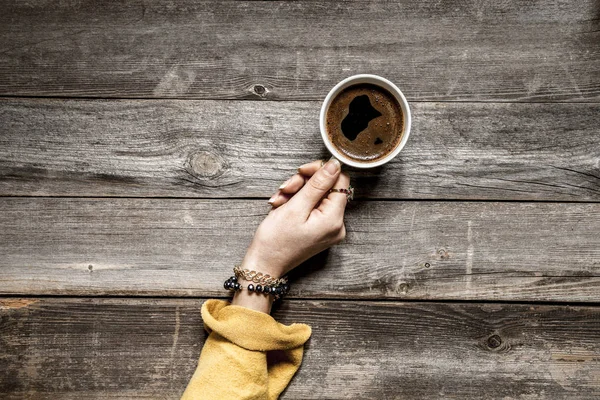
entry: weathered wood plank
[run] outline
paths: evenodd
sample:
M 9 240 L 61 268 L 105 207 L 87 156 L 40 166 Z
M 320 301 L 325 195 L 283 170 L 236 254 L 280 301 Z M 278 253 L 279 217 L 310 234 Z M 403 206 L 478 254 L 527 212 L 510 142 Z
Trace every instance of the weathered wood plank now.
M 307 346 L 302 367 L 281 399 L 376 399 L 391 398 L 414 399 L 497 399 L 534 397 L 538 399 L 595 399 L 600 395 L 600 310 L 596 307 L 566 307 L 548 306 L 363 302 L 286 301 L 273 315 L 283 323 L 304 322 L 312 325 L 313 335 Z M 195 368 L 205 336 L 198 310 L 201 300 L 77 299 L 0 299 L 0 393 L 3 399 L 145 398 L 160 399 L 178 398 Z
M 600 204 L 435 202 L 369 202 L 351 203 L 346 220 L 348 235 L 344 243 L 313 259 L 294 273 L 292 297 L 311 298 L 393 298 L 424 299 L 562 301 L 599 302 L 600 295 Z M 88 199 L 2 198 L 0 204 L 0 294 L 19 294 L 226 296 L 221 284 L 243 256 L 256 227 L 268 212 L 265 201 L 146 199 Z
M 395 81 L 411 100 L 425 100 L 598 101 L 600 97 L 600 22 L 597 0 L 562 2 L 552 0 L 489 1 L 475 0 L 390 2 L 383 0 L 332 2 L 328 0 L 281 1 L 206 1 L 184 0 L 173 2 L 131 0 L 104 2 L 85 0 L 76 2 L 5 0 L 0 5 L 0 95 L 212 98 L 322 99 L 335 82 L 355 73 L 376 73 Z
M 0 196 L 85 196 L 270 197 L 274 190 L 302 164 L 327 155 L 318 130 L 319 102 L 169 101 L 122 100 L 118 101 L 7 99 L 0 101 L 0 119 L 3 123 L 0 138 Z M 411 138 L 399 158 L 381 169 L 351 172 L 358 198 L 558 200 L 600 201 L 600 149 L 599 144 L 600 104 L 545 104 L 413 103 L 414 122 Z

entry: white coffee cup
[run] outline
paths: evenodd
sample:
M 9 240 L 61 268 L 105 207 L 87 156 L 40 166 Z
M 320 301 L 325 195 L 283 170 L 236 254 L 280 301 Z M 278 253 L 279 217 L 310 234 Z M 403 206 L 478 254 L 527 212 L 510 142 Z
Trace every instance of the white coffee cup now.
M 371 168 L 380 166 L 388 162 L 398 155 L 407 142 L 410 133 L 411 125 L 411 116 L 408 102 L 398 87 L 388 80 L 376 75 L 360 74 L 346 78 L 333 87 L 326 97 L 322 105 L 320 112 L 320 129 L 323 140 L 330 153 L 341 162 L 347 165 L 359 168 Z M 326 127 L 326 119 L 328 108 L 335 97 L 342 91 L 348 87 L 357 84 L 373 84 L 383 88 L 390 92 L 397 100 L 401 107 L 403 118 L 403 127 L 404 131 L 400 142 L 392 152 L 383 158 L 372 161 L 360 162 L 349 158 L 337 150 L 330 140 Z

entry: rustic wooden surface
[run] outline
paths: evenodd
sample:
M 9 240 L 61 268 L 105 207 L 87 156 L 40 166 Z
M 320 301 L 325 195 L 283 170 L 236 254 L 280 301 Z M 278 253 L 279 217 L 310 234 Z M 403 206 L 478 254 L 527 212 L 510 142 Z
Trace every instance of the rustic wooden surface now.
M 283 397 L 299 399 L 382 399 L 387 398 L 456 399 L 508 398 L 595 399 L 600 388 L 600 310 L 596 307 L 574 307 L 504 304 L 465 304 L 338 301 L 299 301 L 289 300 L 273 316 L 285 323 L 304 321 L 313 328 L 303 365 Z M 3 355 L 0 359 L 0 394 L 3 399 L 110 398 L 178 398 L 194 370 L 205 337 L 199 312 L 201 301 L 168 299 L 98 299 L 0 298 L 0 342 Z
M 313 298 L 373 298 L 538 301 L 600 301 L 600 204 L 461 202 L 369 202 L 352 203 L 347 212 L 346 223 L 348 234 L 344 243 L 311 260 L 295 276 L 292 297 Z M 256 227 L 267 213 L 268 205 L 262 200 L 126 199 L 84 199 L 2 198 L 0 202 L 0 226 L 4 227 L 0 234 L 0 294 L 136 295 L 171 296 L 226 296 L 221 283 L 231 272 L 231 267 L 241 259 Z
M 180 1 L 134 0 L 99 2 L 94 0 L 70 1 L 35 1 L 5 0 L 0 3 L 0 95 L 184 98 L 321 100 L 332 86 L 344 77 L 358 73 L 377 73 L 398 83 L 410 100 L 600 101 L 600 13 L 597 0 L 560 1 L 552 0 L 498 1 L 494 0 L 412 1 L 391 2 L 384 0 L 331 2 L 327 0 L 279 1 Z
M 267 197 L 302 164 L 327 155 L 318 128 L 320 102 L 174 101 L 4 99 L 0 104 L 0 120 L 6 121 L 0 139 L 0 194 L 15 196 L 84 196 Z M 600 104 L 541 104 L 413 103 L 413 128 L 408 144 L 396 160 L 377 170 L 351 171 L 358 198 L 538 200 L 600 201 Z
M 223 297 L 222 281 L 241 258 L 256 226 L 267 212 L 266 198 L 301 164 L 327 155 L 317 127 L 320 101 L 337 81 L 356 73 L 377 73 L 397 83 L 409 100 L 413 115 L 412 137 L 399 157 L 383 168 L 367 171 L 349 170 L 359 198 L 347 211 L 348 240 L 309 261 L 293 274 L 293 293 L 273 315 L 282 323 L 305 322 L 314 328 L 301 369 L 281 399 L 599 399 L 600 387 L 600 1 L 539 0 L 263 1 L 144 0 L 118 1 L 0 0 L 0 399 L 167 399 L 179 397 L 194 370 L 205 337 L 198 308 L 206 297 Z

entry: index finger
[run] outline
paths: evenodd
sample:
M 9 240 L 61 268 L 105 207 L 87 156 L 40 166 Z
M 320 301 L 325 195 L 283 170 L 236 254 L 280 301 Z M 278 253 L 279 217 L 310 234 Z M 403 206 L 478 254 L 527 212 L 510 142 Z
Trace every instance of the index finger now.
M 323 166 L 324 162 L 324 160 L 317 160 L 303 165 L 298 168 L 298 172 L 303 175 L 307 176 L 311 176 L 319 169 Z

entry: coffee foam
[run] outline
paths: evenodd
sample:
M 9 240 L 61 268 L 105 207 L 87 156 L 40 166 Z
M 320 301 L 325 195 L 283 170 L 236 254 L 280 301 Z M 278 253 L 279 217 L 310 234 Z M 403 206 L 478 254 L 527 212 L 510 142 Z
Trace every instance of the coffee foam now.
M 401 141 L 403 134 L 403 115 L 401 107 L 397 100 L 389 91 L 373 84 L 357 84 L 346 88 L 335 97 L 329 106 L 326 115 L 326 123 L 327 133 L 333 146 L 341 153 L 350 159 L 360 162 L 372 162 L 383 158 L 394 151 Z

